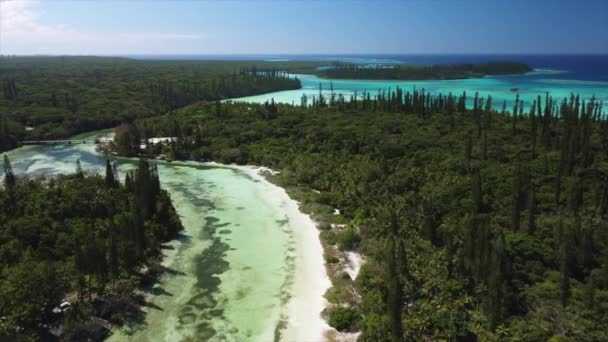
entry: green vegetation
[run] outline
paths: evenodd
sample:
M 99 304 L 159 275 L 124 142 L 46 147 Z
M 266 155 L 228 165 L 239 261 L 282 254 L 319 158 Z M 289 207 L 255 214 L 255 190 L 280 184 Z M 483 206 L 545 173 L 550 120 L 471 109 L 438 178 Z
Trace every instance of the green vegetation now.
M 335 64 L 330 67 L 315 70 L 314 73 L 321 77 L 337 79 L 363 79 L 386 80 L 426 80 L 449 79 L 459 79 L 492 75 L 498 75 L 521 74 L 533 71 L 528 65 L 522 63 L 508 62 L 490 62 L 481 64 L 434 65 L 426 66 L 402 65 L 364 65 L 340 63 Z
M 350 328 L 354 319 L 363 332 L 360 341 L 445 340 L 607 340 L 608 324 L 608 121 L 598 101 L 581 101 L 575 96 L 561 101 L 539 97 L 526 114 L 518 100 L 512 114 L 492 110 L 491 100 L 475 97 L 473 109 L 465 109 L 466 95 L 430 96 L 423 91 L 410 93 L 397 89 L 378 97 L 348 102 L 341 98 L 318 99 L 312 107 L 266 104 L 196 104 L 164 116 L 137 121 L 135 131 L 144 136 L 176 136 L 175 142 L 147 146 L 146 153 L 177 158 L 265 165 L 282 171 L 280 176 L 285 185 L 320 191 L 316 203 L 303 203 L 314 214 L 328 215 L 327 205 L 340 209 L 342 219 L 349 220 L 362 240 L 358 242 L 345 233 L 321 232 L 330 244 L 339 243 L 344 248 L 357 248 L 367 259 L 355 283 L 361 299 L 352 301 L 342 287 L 327 295 L 334 305 L 329 318 L 338 329 Z M 341 304 L 350 305 L 353 311 L 336 310 Z M 351 282 L 340 277 L 333 282 Z
M 24 137 L 25 133 L 25 128 L 17 122 L 10 120 L 6 119 L 4 116 L 0 116 L 0 151 L 10 150 L 18 146 L 18 142 Z
M 340 249 L 347 250 L 351 250 L 355 249 L 357 245 L 360 241 L 360 236 L 356 234 L 356 233 L 352 227 L 348 227 L 336 236 L 336 241 Z
M 329 314 L 329 325 L 340 331 L 350 330 L 355 324 L 359 317 L 359 316 L 355 309 L 344 307 L 338 307 L 331 310 Z
M 527 72 L 529 67 L 515 63 L 490 63 L 482 65 L 415 67 L 364 67 L 340 64 L 323 70 L 313 63 L 272 63 L 251 67 L 248 62 L 196 62 L 140 61 L 116 58 L 1 58 L 3 93 L 0 99 L 0 149 L 13 148 L 19 139 L 68 137 L 74 133 L 121 124 L 112 148 L 124 156 L 163 155 L 170 159 L 212 160 L 227 163 L 260 164 L 284 171 L 277 177 L 324 226 L 339 219 L 344 228 L 323 228 L 322 239 L 335 250 L 358 250 L 367 260 L 355 282 L 343 273 L 332 280 L 336 287 L 328 292 L 330 324 L 340 330 L 362 329 L 361 341 L 442 340 L 607 340 L 608 324 L 608 120 L 599 102 L 539 97 L 526 114 L 518 97 L 511 113 L 492 110 L 492 98 L 473 98 L 473 109 L 466 109 L 467 94 L 430 96 L 424 90 L 411 93 L 398 88 L 372 98 L 368 92 L 347 102 L 341 95 L 315 98 L 311 106 L 221 103 L 221 99 L 299 87 L 299 82 L 276 70 L 307 70 L 331 78 L 438 79 Z M 105 178 L 84 175 L 78 166 L 76 175 L 40 180 L 15 178 L 6 159 L 4 185 L 0 193 L 0 317 L 6 316 L 1 329 L 25 328 L 25 333 L 34 337 L 41 323 L 53 322 L 52 310 L 64 297 L 77 297 L 76 306 L 65 319 L 69 338 L 80 340 L 97 315 L 118 323 L 137 314 L 131 293 L 159 270 L 160 244 L 175 236 L 181 228 L 167 194 L 159 186 L 155 168 L 142 159 L 139 169 L 119 185 L 112 165 L 108 165 Z M 93 298 L 106 297 L 121 307 L 100 311 Z M 175 137 L 170 142 L 141 146 L 141 141 L 154 136 Z M 334 268 L 342 262 L 336 253 L 325 258 Z M 332 208 L 341 209 L 334 219 Z
M 530 72 L 529 66 L 518 63 L 491 63 L 471 65 L 433 66 L 377 66 L 373 67 L 339 63 L 327 68 L 327 62 L 193 61 L 155 61 L 108 57 L 14 57 L 0 56 L 0 80 L 3 90 L 0 100 L 0 151 L 14 148 L 20 140 L 38 140 L 66 138 L 79 133 L 113 127 L 136 119 L 164 114 L 199 101 L 213 101 L 291 89 L 298 89 L 301 85 L 298 79 L 289 77 L 284 72 L 309 73 L 331 78 L 400 79 L 447 79 Z
M 113 127 L 133 119 L 162 114 L 201 100 L 212 101 L 289 89 L 300 88 L 300 82 L 277 71 L 284 64 L 256 62 L 261 65 L 259 70 L 249 62 L 192 61 L 148 61 L 103 57 L 0 57 L 0 80 L 4 90 L 0 98 L 0 113 L 8 122 L 10 142 L 5 142 L 3 133 L 0 142 L 0 151 L 12 148 L 14 139 L 24 136 L 23 126 L 34 127 L 27 135 L 27 139 L 65 138 L 83 132 Z
M 63 340 L 83 341 L 89 339 L 99 326 L 100 317 L 117 324 L 141 318 L 143 313 L 138 307 L 144 302 L 134 294 L 135 288 L 148 285 L 162 269 L 159 263 L 161 256 L 161 244 L 175 237 L 183 228 L 166 191 L 160 189 L 155 166 L 141 158 L 137 170 L 127 174 L 125 186 L 120 184 L 115 166 L 108 161 L 105 177 L 84 174 L 78 162 L 75 174 L 43 179 L 17 178 L 13 175 L 9 160 L 4 156 L 4 182 L 0 190 L 0 318 L 0 339 L 21 330 L 20 336 L 33 340 L 44 337 L 53 327 L 64 325 Z M 71 303 L 70 309 L 57 312 L 57 308 L 64 300 Z

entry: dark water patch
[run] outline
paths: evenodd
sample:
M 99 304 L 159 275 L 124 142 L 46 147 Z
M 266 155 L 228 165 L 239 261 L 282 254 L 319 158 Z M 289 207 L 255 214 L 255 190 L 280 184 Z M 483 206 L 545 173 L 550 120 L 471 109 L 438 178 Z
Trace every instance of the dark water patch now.
M 235 298 L 238 300 L 240 300 L 246 297 L 251 291 L 252 290 L 248 287 L 244 287 L 240 288 L 236 291 Z
M 289 219 L 287 218 L 285 219 L 279 220 L 275 220 L 276 223 L 279 224 L 280 227 L 284 227 L 285 226 L 289 223 Z
M 193 332 L 192 340 L 203 341 L 208 340 L 214 337 L 214 340 L 223 340 L 217 335 L 217 331 L 211 327 L 212 320 L 223 320 L 224 310 L 220 307 L 221 305 L 214 297 L 213 293 L 207 290 L 203 289 L 193 296 L 179 312 L 178 317 L 179 329 L 186 329 Z
M 210 324 L 203 322 L 205 323 L 201 323 L 196 326 L 196 333 L 198 339 L 205 341 L 203 340 L 208 340 L 215 336 L 217 332 L 216 330 L 212 328 Z
M 156 296 L 162 296 L 160 295 L 167 296 L 173 296 L 173 294 L 171 293 L 159 286 L 155 286 L 145 290 L 143 290 L 147 293 Z
M 19 174 L 24 174 L 29 167 L 37 162 L 37 160 L 32 158 L 26 158 L 28 159 L 23 159 L 11 160 L 12 165 L 14 173 Z M 0 170 L 0 177 L 4 176 L 4 174 L 3 170 Z M 53 171 L 51 168 L 51 172 Z
M 195 258 L 195 271 L 197 278 L 197 287 L 212 292 L 217 292 L 220 282 L 219 275 L 229 270 L 229 264 L 225 259 L 225 253 L 229 250 L 230 246 L 216 238 L 210 246 L 202 252 L 203 253 Z
M 228 222 L 224 223 L 219 223 L 218 224 L 219 220 L 217 217 L 209 216 L 208 216 L 203 219 L 205 219 L 205 223 L 202 230 L 201 234 L 201 238 L 204 239 L 210 239 L 214 238 L 217 231 L 221 228 L 229 226 L 232 223 Z M 220 234 L 222 234 L 221 231 Z
M 194 308 L 198 311 L 202 311 L 206 310 L 213 309 L 218 305 L 217 300 L 209 293 L 205 291 L 201 291 L 201 292 L 191 298 L 186 304 Z
M 242 172 L 238 170 L 233 170 L 238 176 L 243 177 L 249 180 L 257 183 L 260 180 L 258 180 L 249 174 L 244 172 Z
M 281 305 L 286 305 L 292 297 L 290 293 L 290 290 L 294 283 L 293 279 L 286 279 L 284 283 L 283 283 L 279 292 L 278 298 L 279 298 Z
M 235 209 L 240 211 L 241 210 L 245 210 L 246 208 L 241 206 L 237 206 L 239 207 L 235 207 L 237 208 Z
M 183 312 L 178 315 L 178 323 L 181 325 L 191 324 L 195 322 L 197 317 L 194 313 L 188 312 Z
M 219 218 L 211 216 L 208 216 L 203 219 L 207 222 L 206 223 L 211 225 L 212 224 L 219 222 L 220 220 Z
M 44 167 L 46 168 L 41 168 L 37 169 L 34 171 L 28 172 L 28 175 L 33 176 L 46 176 L 54 174 L 57 170 L 53 168 L 49 167 Z
M 212 309 L 214 310 L 209 310 L 208 314 L 209 313 L 212 317 L 222 317 L 223 315 L 223 311 L 225 310 L 219 309 Z
M 291 290 L 293 286 L 295 281 L 294 277 L 296 265 L 295 263 L 296 257 L 294 253 L 295 249 L 295 240 L 294 235 L 292 230 L 287 230 L 288 237 L 286 245 L 286 248 L 289 252 L 285 255 L 284 260 L 285 277 L 280 287 L 278 296 L 281 304 L 281 306 L 285 306 L 291 298 Z M 279 332 L 279 339 L 281 329 L 275 331 L 275 340 L 277 337 L 277 332 Z
M 282 332 L 282 331 L 286 329 L 287 325 L 287 316 L 283 314 L 282 314 L 274 329 L 274 342 L 278 342 L 281 340 Z
M 235 224 L 235 226 L 240 227 L 241 225 L 242 224 L 239 223 Z
M 160 311 L 164 311 L 164 309 L 158 305 L 148 301 L 146 301 L 142 303 L 142 306 L 150 308 L 156 310 Z
M 169 162 L 169 161 L 158 160 L 156 161 L 158 164 L 162 164 L 169 168 L 190 168 L 198 170 L 214 170 L 221 169 L 223 170 L 238 171 L 234 169 L 226 166 L 220 165 L 206 165 L 198 163 L 187 162 L 179 161 L 173 161 Z
M 182 271 L 177 270 L 169 267 L 163 267 L 163 272 L 164 272 L 170 275 L 175 276 L 182 276 L 186 275 L 186 273 Z
M 290 255 L 286 255 L 288 256 L 285 256 L 285 261 L 287 265 L 293 265 L 295 262 L 295 256 Z
M 122 325 L 121 330 L 126 336 L 131 336 L 139 332 L 144 330 L 148 324 L 145 319 L 145 315 L 144 311 L 140 308 L 135 308 L 137 309 L 127 311 L 126 316 L 125 323 Z
M 197 207 L 201 207 L 206 208 L 210 210 L 217 210 L 215 203 L 207 199 L 203 199 L 193 196 L 192 198 L 188 198 L 190 202 L 196 206 Z
M 225 227 L 230 225 L 232 223 L 228 222 L 226 223 L 216 224 L 211 227 L 215 230 L 217 230 L 219 228 Z
M 232 230 L 226 229 L 219 231 L 219 234 L 224 235 L 226 235 L 232 233 Z
M 60 146 L 56 146 L 48 149 L 45 154 L 51 157 L 56 160 L 65 161 L 67 162 L 71 157 L 79 159 L 83 164 L 102 165 L 103 160 L 96 154 L 90 152 L 85 150 L 75 149 L 70 145 L 64 145 Z M 76 163 L 74 160 L 74 168 L 76 168 Z
M 286 305 L 291 297 L 291 289 L 295 281 L 294 278 L 295 260 L 295 256 L 286 256 L 284 260 L 285 260 L 285 277 L 280 287 L 278 296 L 280 301 L 282 305 Z
M 176 236 L 176 240 L 177 240 L 182 243 L 190 243 L 192 238 L 191 237 L 191 236 L 181 233 L 180 233 Z
M 198 197 L 205 192 L 203 188 L 194 188 L 188 184 L 179 183 L 173 186 L 173 189 L 183 194 L 186 199 L 195 206 L 198 207 L 205 208 L 209 210 L 215 210 L 216 208 L 214 202 L 208 199 Z

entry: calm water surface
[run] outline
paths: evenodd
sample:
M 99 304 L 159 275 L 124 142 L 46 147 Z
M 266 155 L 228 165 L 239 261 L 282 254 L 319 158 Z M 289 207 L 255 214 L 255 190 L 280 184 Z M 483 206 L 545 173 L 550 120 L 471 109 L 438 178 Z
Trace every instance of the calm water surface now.
M 380 91 L 394 90 L 397 86 L 405 90 L 423 89 L 434 95 L 451 93 L 460 95 L 466 90 L 470 105 L 475 92 L 479 92 L 480 97 L 492 96 L 494 107 L 500 110 L 505 100 L 509 111 L 513 108 L 516 93 L 519 93 L 526 110 L 539 95 L 544 99 L 546 92 L 559 101 L 571 94 L 579 94 L 584 99 L 595 98 L 604 102 L 604 108 L 608 108 L 608 56 L 604 55 L 575 56 L 511 55 L 359 55 L 341 56 L 282 56 L 284 60 L 340 60 L 366 64 L 372 63 L 389 64 L 414 64 L 418 65 L 468 63 L 480 63 L 490 61 L 517 61 L 529 64 L 535 71 L 522 75 L 488 77 L 459 80 L 404 81 L 360 80 L 338 80 L 322 79 L 309 75 L 298 75 L 302 82 L 303 89 L 277 92 L 237 99 L 243 101 L 264 102 L 273 99 L 278 102 L 300 104 L 302 96 L 305 93 L 311 104 L 313 97 L 318 97 L 320 84 L 324 95 L 329 97 L 331 85 L 336 94 L 343 94 L 347 100 L 356 94 L 360 97 L 365 90 L 374 96 Z M 281 56 L 267 56 L 267 60 L 281 59 Z
M 322 294 L 329 284 L 315 274 L 320 268 L 324 273 L 318 238 L 318 232 L 283 191 L 253 173 L 226 167 L 211 167 L 197 163 L 161 163 L 157 164 L 162 185 L 169 193 L 186 229 L 178 239 L 167 244 L 163 265 L 169 270 L 155 287 L 147 291 L 148 304 L 145 320 L 114 331 L 110 341 L 271 341 L 280 336 L 287 336 L 320 339 L 323 325 L 320 315 L 323 303 Z M 15 173 L 36 176 L 71 173 L 75 171 L 76 160 L 80 159 L 85 172 L 104 172 L 105 160 L 97 153 L 93 145 L 44 147 L 28 146 L 9 152 Z M 118 163 L 121 173 L 136 166 L 135 161 L 123 160 Z M 296 322 L 309 322 L 309 328 L 298 327 Z

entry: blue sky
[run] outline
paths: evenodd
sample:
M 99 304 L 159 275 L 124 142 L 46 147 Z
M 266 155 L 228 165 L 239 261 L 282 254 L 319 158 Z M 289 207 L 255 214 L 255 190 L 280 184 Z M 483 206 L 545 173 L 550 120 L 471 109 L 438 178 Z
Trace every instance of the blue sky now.
M 294 0 L 254 1 L 155 1 L 132 0 L 128 1 L 0 0 L 0 54 L 308 54 L 367 53 L 389 54 L 396 53 L 608 53 L 608 0 L 502 0 L 476 1 L 472 0 L 332 1 L 300 1 Z

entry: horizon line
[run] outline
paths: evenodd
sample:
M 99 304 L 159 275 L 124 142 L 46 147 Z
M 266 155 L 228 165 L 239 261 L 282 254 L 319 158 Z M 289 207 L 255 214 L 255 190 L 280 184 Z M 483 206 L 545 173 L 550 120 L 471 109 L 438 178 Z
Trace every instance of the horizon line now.
M 371 53 L 361 52 L 359 53 L 81 53 L 42 53 L 22 54 L 0 53 L 1 57 L 35 57 L 39 56 L 50 57 L 113 57 L 136 56 L 474 56 L 478 55 L 491 56 L 506 56 L 510 55 L 515 56 L 607 56 L 608 52 L 584 52 L 580 53 L 564 52 L 544 52 L 540 53 L 528 52 L 518 53 L 512 52 L 508 53 L 494 52 L 439 53 Z

